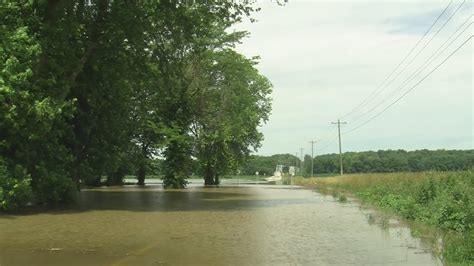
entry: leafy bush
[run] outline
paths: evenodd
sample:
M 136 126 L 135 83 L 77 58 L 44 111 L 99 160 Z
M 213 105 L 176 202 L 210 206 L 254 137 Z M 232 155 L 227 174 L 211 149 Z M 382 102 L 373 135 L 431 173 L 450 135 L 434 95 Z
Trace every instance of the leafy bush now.
M 437 187 L 435 182 L 433 178 L 428 178 L 430 179 L 426 182 L 422 182 L 420 189 L 419 187 L 419 193 L 417 193 L 416 198 L 417 202 L 421 204 L 426 204 L 433 200 L 436 197 L 437 193 Z
M 183 188 L 189 183 L 186 179 L 187 177 L 182 175 L 180 176 L 178 176 L 170 178 L 171 177 L 166 178 L 166 175 L 163 179 L 163 184 L 165 188 Z
M 445 191 L 444 191 L 443 195 L 440 195 L 437 206 L 438 213 L 436 214 L 437 225 L 442 228 L 454 230 L 460 232 L 466 231 L 470 227 L 473 225 L 469 223 L 469 221 L 473 215 L 471 206 L 472 203 L 468 193 L 470 193 L 460 184 L 458 184 Z
M 454 265 L 474 265 L 474 229 L 464 233 L 451 234 L 447 234 L 444 238 L 444 246 L 443 255 L 446 260 L 450 262 Z
M 49 204 L 54 203 L 68 203 L 73 202 L 76 198 L 78 192 L 76 187 L 74 183 L 71 179 L 56 175 L 52 174 L 50 176 L 44 177 L 39 180 L 38 185 L 35 189 L 35 198 L 38 203 L 45 203 Z
M 0 211 L 12 211 L 20 208 L 26 205 L 31 201 L 32 197 L 32 192 L 30 186 L 30 178 L 26 173 L 24 169 L 18 166 L 11 172 L 8 171 L 4 162 L 0 157 Z

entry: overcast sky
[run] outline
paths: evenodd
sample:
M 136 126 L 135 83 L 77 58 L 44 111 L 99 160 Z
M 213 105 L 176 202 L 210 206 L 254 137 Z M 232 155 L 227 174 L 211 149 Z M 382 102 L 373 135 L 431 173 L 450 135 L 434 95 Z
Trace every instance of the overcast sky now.
M 330 124 L 351 111 L 374 91 L 395 68 L 415 45 L 450 1 L 312 1 L 290 1 L 284 6 L 279 6 L 273 1 L 261 1 L 257 3 L 261 11 L 253 16 L 258 22 L 244 21 L 236 28 L 249 31 L 251 35 L 237 49 L 248 57 L 259 55 L 261 59 L 258 68 L 274 84 L 273 99 L 273 110 L 268 123 L 261 128 L 266 138 L 257 154 L 264 155 L 283 153 L 299 154 L 301 147 L 307 155 L 311 153 L 310 140 L 324 140 L 315 146 L 315 154 L 333 153 L 338 151 L 337 138 L 337 127 Z M 398 102 L 378 117 L 359 129 L 343 135 L 342 140 L 343 151 L 358 151 L 388 149 L 473 149 L 473 98 L 472 85 L 473 41 L 472 39 L 430 76 Z M 369 119 L 395 100 L 422 78 L 461 44 L 472 35 L 472 3 L 468 0 L 459 10 L 418 57 L 412 60 L 459 6 L 463 1 L 453 0 L 451 5 L 418 47 L 392 77 L 396 76 L 410 60 L 414 61 L 389 85 L 385 87 L 375 99 L 342 120 L 348 123 L 342 126 L 342 132 L 348 131 Z M 463 34 L 423 71 L 404 87 L 403 83 L 466 21 Z

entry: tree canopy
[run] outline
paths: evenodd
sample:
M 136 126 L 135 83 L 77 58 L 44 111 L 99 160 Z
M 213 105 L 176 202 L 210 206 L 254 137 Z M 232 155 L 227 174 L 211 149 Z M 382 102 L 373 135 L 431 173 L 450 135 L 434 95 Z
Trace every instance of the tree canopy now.
M 248 33 L 231 30 L 232 26 L 256 11 L 250 3 L 237 1 L 204 1 L 188 4 L 184 1 L 149 1 L 145 2 L 100 0 L 58 1 L 53 0 L 18 1 L 1 1 L 0 6 L 0 153 L 3 180 L 0 184 L 0 199 L 16 184 L 26 184 L 33 192 L 34 200 L 40 203 L 70 201 L 72 192 L 82 184 L 97 185 L 104 175 L 110 184 L 120 183 L 125 173 L 134 169 L 140 185 L 153 167 L 155 158 L 163 158 L 162 166 L 165 187 L 183 188 L 195 158 L 203 172 L 207 173 L 206 184 L 217 184 L 220 176 L 236 168 L 252 150 L 258 148 L 263 137 L 256 128 L 269 119 L 271 83 L 255 69 L 256 58 L 246 58 L 235 50 L 235 45 Z

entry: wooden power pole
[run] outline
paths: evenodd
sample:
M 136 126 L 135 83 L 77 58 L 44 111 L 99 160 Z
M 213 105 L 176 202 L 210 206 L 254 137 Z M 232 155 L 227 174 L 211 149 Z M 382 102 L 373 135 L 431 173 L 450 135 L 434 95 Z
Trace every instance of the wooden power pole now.
M 340 174 L 342 177 L 343 173 L 343 162 L 342 155 L 341 140 L 340 125 L 343 124 L 348 124 L 345 122 L 341 122 L 339 118 L 337 122 L 333 122 L 330 124 L 336 124 L 338 125 L 338 129 L 339 145 L 340 164 Z
M 300 164 L 300 170 L 301 168 L 300 173 L 303 178 L 303 165 L 304 167 L 303 162 L 303 150 L 305 149 L 301 148 L 300 149 L 300 157 L 301 155 L 300 159 L 301 157 Z
M 311 143 L 311 177 L 313 177 L 314 167 L 314 144 L 318 142 L 316 141 L 312 140 L 308 143 Z

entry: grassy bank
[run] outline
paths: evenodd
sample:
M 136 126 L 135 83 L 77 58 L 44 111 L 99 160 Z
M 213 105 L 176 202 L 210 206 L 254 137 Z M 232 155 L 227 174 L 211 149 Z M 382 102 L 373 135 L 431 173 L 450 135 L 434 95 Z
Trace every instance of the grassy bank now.
M 392 212 L 404 218 L 439 228 L 446 232 L 443 242 L 443 250 L 441 254 L 448 264 L 463 264 L 470 265 L 474 264 L 474 171 L 463 171 L 461 172 L 435 172 L 413 173 L 367 174 L 357 174 L 338 177 L 300 179 L 296 181 L 300 185 L 313 187 L 322 193 L 331 194 L 342 202 L 349 193 L 362 201 L 384 210 Z

